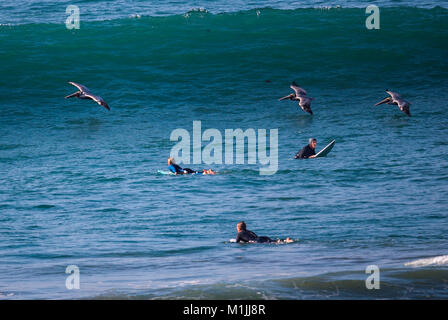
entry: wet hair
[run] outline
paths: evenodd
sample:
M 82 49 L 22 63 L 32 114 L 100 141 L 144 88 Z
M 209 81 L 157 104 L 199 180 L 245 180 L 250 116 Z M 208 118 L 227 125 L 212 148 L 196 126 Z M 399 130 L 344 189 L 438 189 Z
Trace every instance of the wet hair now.
M 244 221 L 242 221 L 238 223 L 237 226 L 240 230 L 246 230 L 246 225 Z
M 311 144 L 314 140 L 316 142 L 318 141 L 314 138 L 310 138 L 309 140 L 309 144 Z
M 168 158 L 168 162 L 171 164 L 175 164 L 174 158 L 170 157 Z

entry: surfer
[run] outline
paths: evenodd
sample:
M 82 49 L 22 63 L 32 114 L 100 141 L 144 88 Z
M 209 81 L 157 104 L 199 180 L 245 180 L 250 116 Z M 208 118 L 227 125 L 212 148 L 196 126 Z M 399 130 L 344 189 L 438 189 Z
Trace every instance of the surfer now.
M 189 168 L 182 168 L 178 165 L 175 163 L 174 158 L 170 157 L 168 159 L 168 169 L 176 175 L 181 174 L 191 174 L 200 173 L 200 171 L 195 171 Z M 203 169 L 202 172 L 202 174 L 209 174 L 213 175 L 216 173 L 211 169 L 207 169 L 209 170 Z
M 80 90 L 76 92 L 65 97 L 66 98 L 76 97 L 80 99 L 90 99 L 94 101 L 108 110 L 110 110 L 110 108 L 106 102 L 104 101 L 102 97 L 95 95 L 92 94 L 88 88 L 83 85 L 73 82 L 67 82 L 70 84 L 78 88 Z
M 309 140 L 309 144 L 304 147 L 298 152 L 294 158 L 297 159 L 314 158 L 316 154 L 315 149 L 317 144 L 317 140 L 314 138 L 310 138 Z
M 197 172 L 189 168 L 182 168 L 178 165 L 175 163 L 174 158 L 170 157 L 169 159 L 168 157 L 168 169 L 176 175 L 179 174 L 187 174 L 195 173 Z
M 240 243 L 238 242 L 253 243 L 289 243 L 294 241 L 288 237 L 286 239 L 282 240 L 280 239 L 274 240 L 268 237 L 264 236 L 258 236 L 253 232 L 246 229 L 246 225 L 244 221 L 242 221 L 237 224 L 237 234 L 236 241 L 234 242 Z

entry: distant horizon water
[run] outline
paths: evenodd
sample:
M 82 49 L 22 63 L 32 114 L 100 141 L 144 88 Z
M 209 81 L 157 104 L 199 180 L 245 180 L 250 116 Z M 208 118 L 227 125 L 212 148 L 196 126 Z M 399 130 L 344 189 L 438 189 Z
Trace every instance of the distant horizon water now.
M 407 7 L 430 9 L 437 7 L 448 9 L 448 2 L 441 0 L 425 0 L 421 1 L 409 0 L 381 0 L 368 2 L 357 0 L 331 1 L 317 1 L 311 0 L 297 1 L 275 0 L 260 0 L 249 2 L 240 0 L 222 1 L 200 0 L 174 1 L 174 0 L 140 1 L 117 0 L 112 2 L 103 0 L 88 1 L 76 0 L 48 0 L 44 2 L 40 0 L 21 0 L 19 7 L 16 0 L 3 0 L 0 4 L 0 25 L 10 24 L 51 23 L 64 23 L 67 17 L 66 8 L 73 5 L 79 7 L 83 21 L 99 21 L 129 18 L 138 18 L 148 16 L 168 16 L 185 14 L 193 12 L 206 12 L 212 14 L 235 13 L 257 9 L 266 9 L 293 10 L 301 8 L 333 9 L 344 8 L 366 8 L 370 5 L 375 5 L 380 8 Z

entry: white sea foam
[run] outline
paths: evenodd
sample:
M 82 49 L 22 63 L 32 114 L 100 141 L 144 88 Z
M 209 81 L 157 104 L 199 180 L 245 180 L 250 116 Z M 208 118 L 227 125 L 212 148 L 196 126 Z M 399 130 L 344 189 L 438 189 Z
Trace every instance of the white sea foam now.
M 404 265 L 406 266 L 417 267 L 421 267 L 435 265 L 441 266 L 442 265 L 448 265 L 448 255 L 442 255 L 444 256 L 439 256 L 428 258 L 420 259 L 405 263 Z

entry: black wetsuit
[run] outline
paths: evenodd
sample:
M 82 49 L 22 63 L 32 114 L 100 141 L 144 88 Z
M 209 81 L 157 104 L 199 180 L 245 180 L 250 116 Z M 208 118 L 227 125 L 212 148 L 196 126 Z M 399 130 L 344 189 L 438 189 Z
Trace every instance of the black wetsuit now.
M 257 236 L 254 232 L 247 230 L 241 230 L 237 235 L 236 240 L 237 244 L 239 242 L 254 242 L 261 243 L 272 242 L 276 242 L 276 241 L 269 238 L 270 237 L 260 236 L 262 237 Z
M 188 168 L 182 168 L 178 165 L 173 163 L 169 166 L 170 171 L 174 172 L 172 173 L 184 174 L 184 170 L 188 172 L 186 173 L 192 174 L 190 173 L 195 173 L 197 172 L 193 170 Z
M 297 159 L 301 159 L 308 158 L 311 156 L 316 154 L 315 151 L 315 149 L 313 148 L 308 144 L 300 150 L 301 151 L 297 153 L 295 157 Z

